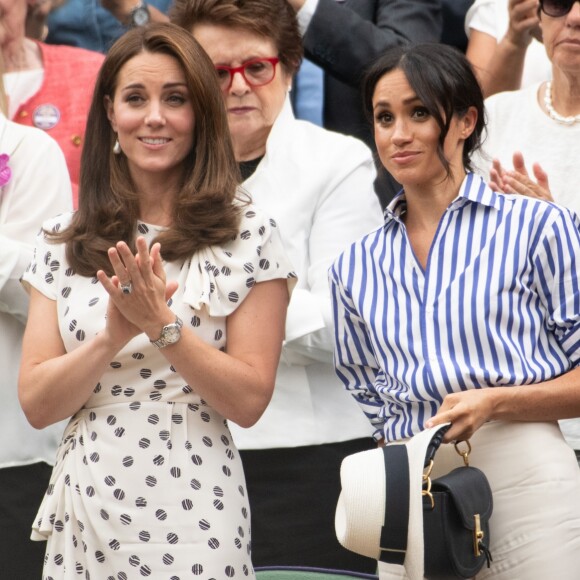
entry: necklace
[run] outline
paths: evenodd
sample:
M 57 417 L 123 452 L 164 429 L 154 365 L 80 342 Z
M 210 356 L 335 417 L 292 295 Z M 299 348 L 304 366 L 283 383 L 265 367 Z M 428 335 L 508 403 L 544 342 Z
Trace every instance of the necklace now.
M 551 89 L 551 83 L 549 80 L 546 84 L 544 99 L 544 104 L 549 116 L 555 121 L 562 124 L 568 125 L 572 125 L 577 122 L 580 122 L 580 115 L 570 116 L 565 117 L 556 112 L 552 104 Z

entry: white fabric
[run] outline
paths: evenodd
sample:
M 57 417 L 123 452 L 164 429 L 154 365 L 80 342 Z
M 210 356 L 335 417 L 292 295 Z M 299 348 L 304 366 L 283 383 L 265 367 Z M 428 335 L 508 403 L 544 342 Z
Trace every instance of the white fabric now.
M 32 539 L 48 541 L 43 577 L 68 578 L 75 573 L 95 579 L 148 576 L 162 578 L 203 573 L 205 578 L 254 577 L 251 567 L 249 509 L 242 465 L 224 418 L 200 398 L 168 362 L 166 357 L 142 332 L 117 353 L 100 378 L 91 396 L 70 421 L 63 437 L 49 486 L 34 523 Z M 243 213 L 239 234 L 232 241 L 195 253 L 191 259 L 164 263 L 167 279 L 181 282 L 171 301 L 171 308 L 189 330 L 215 349 L 226 349 L 227 315 L 240 305 L 255 283 L 282 278 L 293 288 L 295 281 L 275 224 L 256 207 L 247 207 Z M 67 261 L 64 244 L 49 244 L 42 234 L 37 240 L 34 258 L 23 279 L 57 304 L 60 335 L 68 353 L 94 337 L 104 327 L 109 296 L 95 278 L 76 275 Z M 151 244 L 160 228 L 140 222 L 137 230 Z M 63 229 L 70 223 L 71 213 L 45 223 L 47 230 Z M 198 301 L 199 307 L 191 308 L 191 301 Z
M 21 344 L 28 307 L 28 298 L 19 281 L 32 256 L 34 239 L 43 221 L 51 216 L 72 209 L 72 197 L 70 180 L 63 155 L 55 141 L 42 131 L 10 122 L 0 114 L 0 154 L 9 154 L 12 178 L 0 191 L 0 391 L 3 395 L 0 416 L 0 468 L 27 464 L 43 461 L 50 463 L 54 462 L 58 441 L 64 425 L 55 425 L 40 431 L 33 429 L 28 423 L 21 409 L 17 395 L 17 383 L 21 349 Z
M 370 150 L 360 141 L 294 118 L 288 99 L 270 132 L 265 154 L 255 173 L 242 184 L 258 206 L 264 208 L 278 223 L 286 251 L 298 276 L 298 283 L 291 299 L 287 317 L 286 337 L 272 401 L 258 423 L 249 430 L 230 425 L 238 447 L 244 449 L 258 449 L 302 446 L 344 441 L 372 435 L 371 426 L 350 395 L 346 393 L 335 374 L 332 362 L 333 341 L 332 318 L 327 274 L 328 268 L 341 251 L 354 241 L 382 223 L 381 209 L 373 188 L 375 170 Z
M 383 449 L 377 449 L 357 453 L 344 458 L 341 467 L 341 492 L 337 505 L 335 520 L 335 527 L 338 540 L 345 547 L 359 554 L 378 560 L 381 552 L 381 532 L 383 525 L 389 527 L 390 513 L 385 513 L 386 505 L 386 485 L 391 473 L 400 467 L 393 464 L 385 466 Z M 404 563 L 404 568 L 410 580 L 421 580 L 424 573 L 424 565 L 422 479 L 427 448 L 437 433 L 449 423 L 425 430 L 405 442 L 390 444 L 407 446 L 409 477 L 409 493 L 407 547 Z
M 493 421 L 483 425 L 471 439 L 470 465 L 480 468 L 488 478 L 493 495 L 494 506 L 490 524 L 492 562 L 490 570 L 485 567 L 477 575 L 477 580 L 577 580 L 580 567 L 580 473 L 574 454 L 565 443 L 556 423 L 510 423 Z M 442 445 L 436 455 L 432 477 L 436 478 L 463 464 L 452 445 Z M 379 580 L 411 579 L 400 566 L 379 563 Z
M 512 156 L 515 151 L 522 151 L 529 173 L 534 162 L 538 162 L 547 173 L 552 194 L 558 203 L 580 213 L 580 193 L 578 189 L 578 181 L 580 177 L 580 165 L 574 152 L 578 150 L 580 139 L 580 124 L 566 126 L 556 122 L 547 116 L 539 106 L 537 96 L 540 84 L 518 91 L 506 92 L 490 96 L 485 102 L 488 117 L 487 136 L 484 142 L 482 154 L 474 155 L 474 164 L 487 180 L 493 158 L 498 158 L 505 169 L 513 169 Z M 580 419 L 564 420 L 560 424 L 567 441 L 576 449 L 580 449 Z
M 508 29 L 509 23 L 508 0 L 476 0 L 466 14 L 465 23 L 465 28 L 468 38 L 472 29 L 485 33 L 499 41 L 504 37 Z M 543 44 L 534 38 L 527 49 L 522 78 L 522 88 L 543 80 L 552 79 L 551 64 L 546 54 Z
M 8 72 L 3 75 L 5 90 L 8 96 L 9 105 L 8 109 L 8 118 L 13 119 L 20 106 L 26 102 L 40 91 L 44 80 L 44 69 L 36 69 L 28 71 Z
M 318 0 L 306 0 L 304 4 L 297 13 L 297 18 L 301 34 L 304 35 L 312 19 L 318 5 Z

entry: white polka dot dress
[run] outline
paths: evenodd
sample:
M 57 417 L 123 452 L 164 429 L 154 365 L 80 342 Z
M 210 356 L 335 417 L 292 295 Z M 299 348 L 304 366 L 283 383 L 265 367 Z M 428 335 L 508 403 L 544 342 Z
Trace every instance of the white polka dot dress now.
M 85 406 L 70 421 L 64 433 L 49 486 L 33 526 L 32 539 L 48 541 L 43 580 L 70 578 L 98 580 L 127 580 L 148 577 L 158 580 L 253 578 L 250 535 L 250 515 L 241 463 L 225 419 L 209 406 L 179 376 L 144 334 L 133 339 L 111 362 Z M 252 206 L 245 209 L 239 235 L 229 244 L 200 251 L 185 263 L 165 263 L 167 279 L 177 279 L 180 287 L 169 303 L 173 311 L 205 341 L 222 350 L 226 346 L 225 317 L 235 309 L 255 283 L 273 278 L 288 278 L 291 287 L 295 277 L 283 250 L 275 223 Z M 51 244 L 40 234 L 34 259 L 23 279 L 57 303 L 61 334 L 67 351 L 72 350 L 104 328 L 107 296 L 97 279 L 77 276 L 66 262 L 64 246 Z M 45 223 L 46 230 L 62 228 L 70 222 L 70 214 Z M 140 222 L 139 233 L 151 241 L 159 229 Z

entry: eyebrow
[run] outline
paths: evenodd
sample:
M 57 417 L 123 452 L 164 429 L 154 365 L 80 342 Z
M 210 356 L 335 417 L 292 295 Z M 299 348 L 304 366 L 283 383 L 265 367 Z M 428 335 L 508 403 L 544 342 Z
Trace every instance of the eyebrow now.
M 416 95 L 413 96 L 403 100 L 403 105 L 408 105 L 418 101 L 421 102 L 421 99 Z M 389 102 L 385 100 L 379 100 L 373 108 L 374 109 L 380 106 L 389 106 Z
M 144 89 L 145 85 L 141 83 L 132 83 L 121 88 L 121 90 Z M 164 89 L 170 88 L 181 87 L 187 87 L 187 84 L 184 82 L 170 82 L 172 83 L 167 83 L 163 85 Z

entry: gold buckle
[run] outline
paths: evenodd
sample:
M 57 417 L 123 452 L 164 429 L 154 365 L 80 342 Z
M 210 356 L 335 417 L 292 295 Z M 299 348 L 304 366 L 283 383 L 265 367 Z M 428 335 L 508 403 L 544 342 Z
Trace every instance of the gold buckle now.
M 481 554 L 480 547 L 480 543 L 484 538 L 484 533 L 482 529 L 481 530 L 480 515 L 475 513 L 474 517 L 475 521 L 474 538 L 474 552 L 476 557 L 479 557 Z
M 430 476 L 433 468 L 434 463 L 432 459 L 426 469 L 426 471 L 422 476 L 422 484 L 424 488 L 420 494 L 429 498 L 431 505 L 431 509 L 434 509 L 434 500 L 433 496 L 431 492 L 431 480 Z
M 458 454 L 463 457 L 464 462 L 465 466 L 469 466 L 469 460 L 468 458 L 472 448 L 470 443 L 468 439 L 464 441 L 456 441 L 454 444 L 455 449 Z M 458 447 L 461 443 L 465 443 L 467 445 L 467 449 L 462 451 Z

